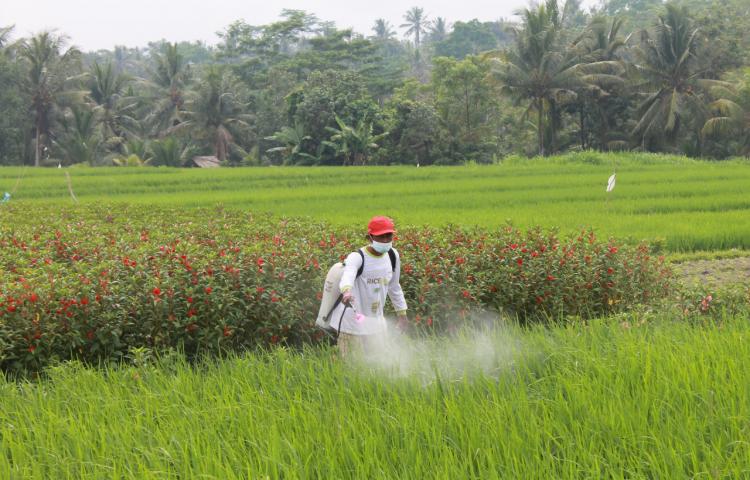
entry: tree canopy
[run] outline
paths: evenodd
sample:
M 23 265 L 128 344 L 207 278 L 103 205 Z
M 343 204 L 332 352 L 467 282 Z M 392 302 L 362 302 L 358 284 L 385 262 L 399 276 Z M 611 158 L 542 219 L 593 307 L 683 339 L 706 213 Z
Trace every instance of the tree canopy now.
M 0 165 L 188 165 L 194 156 L 213 156 L 226 165 L 275 165 L 448 164 L 501 161 L 505 155 L 545 155 L 576 149 L 667 151 L 717 159 L 750 154 L 750 74 L 750 4 L 743 0 L 605 0 L 587 12 L 579 0 L 546 0 L 521 10 L 512 19 L 452 21 L 414 5 L 394 25 L 384 18 L 375 18 L 368 33 L 344 29 L 301 10 L 282 10 L 279 20 L 262 26 L 236 20 L 219 33 L 219 44 L 156 40 L 143 47 L 117 46 L 111 50 L 81 52 L 63 32 L 44 31 L 22 38 L 11 25 L 0 26 Z

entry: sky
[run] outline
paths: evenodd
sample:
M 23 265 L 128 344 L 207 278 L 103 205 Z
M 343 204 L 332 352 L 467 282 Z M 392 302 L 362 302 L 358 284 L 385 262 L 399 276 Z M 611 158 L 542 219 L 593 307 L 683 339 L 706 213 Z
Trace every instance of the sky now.
M 150 41 L 165 39 L 169 41 L 202 41 L 212 45 L 218 42 L 216 32 L 224 30 L 230 23 L 240 19 L 252 25 L 263 25 L 278 20 L 282 8 L 297 9 L 313 13 L 321 20 L 334 21 L 339 28 L 352 27 L 357 32 L 369 35 L 376 18 L 385 18 L 401 35 L 404 12 L 412 6 L 423 7 L 428 18 L 443 17 L 450 23 L 476 18 L 483 21 L 512 18 L 515 11 L 529 5 L 528 0 L 424 0 L 406 4 L 401 0 L 287 0 L 277 1 L 238 0 L 0 0 L 0 26 L 15 25 L 14 37 L 25 37 L 46 29 L 54 29 L 69 36 L 72 44 L 83 50 L 112 49 L 115 45 L 144 46 Z M 594 5 L 596 0 L 585 0 L 584 5 Z

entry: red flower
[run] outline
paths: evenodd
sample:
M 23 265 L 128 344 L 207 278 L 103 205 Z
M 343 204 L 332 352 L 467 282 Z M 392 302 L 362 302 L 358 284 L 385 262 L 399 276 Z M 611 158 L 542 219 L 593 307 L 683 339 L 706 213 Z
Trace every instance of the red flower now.
M 186 303 L 192 304 L 193 302 L 193 298 L 191 297 L 187 297 L 186 301 L 188 302 Z
M 277 335 L 272 335 L 271 339 L 270 340 L 272 344 L 274 344 L 278 343 L 279 339 L 279 336 Z
M 38 295 L 36 293 L 32 293 L 29 297 L 29 301 L 32 302 L 32 303 L 37 301 L 38 299 Z
M 232 330 L 227 326 L 226 325 L 223 329 L 223 335 L 224 337 L 228 337 L 232 335 Z
M 554 281 L 555 279 L 555 277 L 551 274 L 547 276 L 547 280 L 550 281 Z
M 188 318 L 189 317 L 192 317 L 196 315 L 197 311 L 194 309 L 189 309 L 187 313 Z
M 611 268 L 608 268 L 607 271 L 608 274 L 613 274 L 614 272 L 615 271 Z
M 471 296 L 470 292 L 467 290 L 463 290 L 462 294 L 464 298 L 470 298 Z
M 256 290 L 256 292 L 260 294 L 264 293 L 265 290 L 264 287 L 257 287 Z
M 536 302 L 537 304 L 541 304 L 543 302 L 543 298 L 539 296 L 536 297 Z
M 14 305 L 9 305 L 7 308 L 7 312 L 11 313 L 16 311 L 16 306 Z
M 36 350 L 37 347 L 33 345 L 29 345 L 28 350 L 31 354 L 32 353 Z
M 258 258 L 256 264 L 257 262 L 258 267 L 262 267 L 264 264 L 265 263 L 263 259 L 262 258 Z
M 205 293 L 207 294 L 211 294 L 212 290 L 212 286 L 211 288 L 210 286 L 205 288 Z
M 82 305 L 88 305 L 89 303 L 89 299 L 85 296 L 81 298 L 80 303 Z
M 609 252 L 613 254 L 616 253 L 617 253 L 618 249 L 617 247 L 610 247 L 609 250 Z
M 153 295 L 155 296 L 159 296 L 161 294 L 161 290 L 157 287 L 155 287 L 152 291 Z
M 518 258 L 517 261 L 518 266 L 522 266 L 523 264 L 523 260 L 522 258 Z
M 458 257 L 456 260 L 456 264 L 459 265 L 460 265 L 464 264 L 466 260 L 462 257 Z

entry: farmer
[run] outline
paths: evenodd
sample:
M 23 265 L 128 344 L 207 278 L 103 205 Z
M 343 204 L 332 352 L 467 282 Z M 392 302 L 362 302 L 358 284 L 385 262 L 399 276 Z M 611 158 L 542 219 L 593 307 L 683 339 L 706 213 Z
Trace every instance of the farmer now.
M 349 352 L 357 350 L 366 353 L 373 353 L 376 349 L 385 345 L 385 335 L 387 326 L 383 311 L 387 293 L 398 317 L 397 329 L 403 330 L 407 324 L 407 304 L 399 281 L 401 264 L 397 251 L 391 248 L 395 231 L 393 219 L 383 216 L 375 216 L 368 223 L 367 238 L 370 244 L 348 255 L 339 286 L 342 293 L 341 303 L 332 316 L 332 327 L 337 330 L 341 321 L 338 343 L 342 355 L 346 356 Z

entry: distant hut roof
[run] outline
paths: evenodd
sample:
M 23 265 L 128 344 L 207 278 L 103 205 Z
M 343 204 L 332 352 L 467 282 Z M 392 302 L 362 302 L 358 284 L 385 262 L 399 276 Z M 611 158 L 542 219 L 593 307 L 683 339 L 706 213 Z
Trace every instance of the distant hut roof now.
M 192 158 L 192 165 L 190 166 L 195 166 L 201 168 L 213 168 L 220 167 L 220 163 L 219 159 L 215 156 L 197 156 Z

